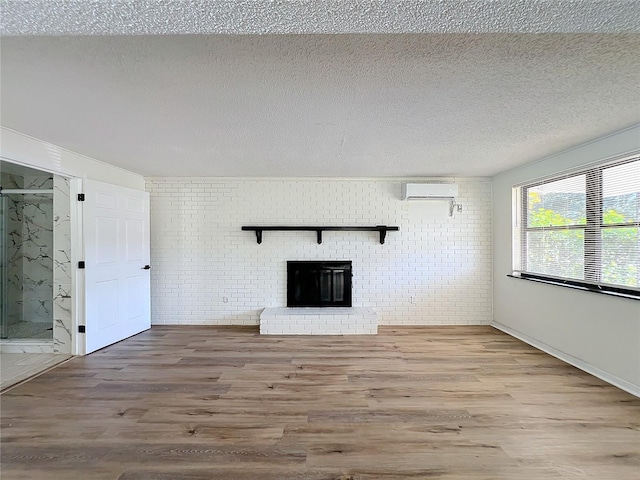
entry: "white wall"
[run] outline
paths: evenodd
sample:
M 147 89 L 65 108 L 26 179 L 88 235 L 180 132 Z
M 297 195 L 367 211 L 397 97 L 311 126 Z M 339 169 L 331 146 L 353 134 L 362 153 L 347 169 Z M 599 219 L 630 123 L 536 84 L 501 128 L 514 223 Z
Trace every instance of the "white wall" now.
M 144 191 L 145 185 L 144 179 L 142 176 L 97 160 L 23 134 L 4 127 L 0 127 L 0 155 L 3 160 L 20 164 L 69 177 L 81 178 L 88 178 Z
M 640 396 L 640 301 L 614 297 L 506 277 L 512 270 L 512 186 L 597 161 L 640 150 L 640 125 L 632 128 L 514 170 L 496 176 L 493 181 L 494 318 L 494 325 L 610 382 Z
M 372 306 L 377 310 L 381 324 L 488 324 L 491 320 L 491 202 L 490 182 L 486 179 L 455 179 L 460 186 L 458 200 L 465 210 L 448 218 L 448 204 L 400 201 L 401 180 L 370 180 L 206 178 L 148 178 L 147 188 L 151 195 L 152 324 L 257 324 L 260 311 L 267 306 L 286 306 L 286 260 L 353 260 L 353 306 Z M 265 232 L 262 245 L 257 245 L 255 233 L 241 231 L 241 225 L 398 225 L 401 231 L 388 233 L 386 243 L 381 246 L 376 232 L 325 232 L 322 245 L 316 243 L 315 232 Z

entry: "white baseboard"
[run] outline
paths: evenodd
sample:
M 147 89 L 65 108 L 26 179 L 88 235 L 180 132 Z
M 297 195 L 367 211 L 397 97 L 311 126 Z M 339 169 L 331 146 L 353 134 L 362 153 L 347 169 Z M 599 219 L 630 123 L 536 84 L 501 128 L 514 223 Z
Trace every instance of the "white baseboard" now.
M 573 356 L 565 353 L 515 330 L 498 323 L 492 323 L 491 326 L 530 345 L 551 355 L 590 374 L 635 396 L 640 397 L 640 386 L 627 381 L 600 369 Z

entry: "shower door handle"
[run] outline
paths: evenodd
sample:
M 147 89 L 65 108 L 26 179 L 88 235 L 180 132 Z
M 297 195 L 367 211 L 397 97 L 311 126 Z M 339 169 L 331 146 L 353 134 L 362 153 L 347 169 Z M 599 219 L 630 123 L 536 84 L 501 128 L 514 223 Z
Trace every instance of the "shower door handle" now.
M 149 265 L 144 265 L 146 266 L 142 267 L 142 269 L 147 270 L 151 269 L 151 266 Z

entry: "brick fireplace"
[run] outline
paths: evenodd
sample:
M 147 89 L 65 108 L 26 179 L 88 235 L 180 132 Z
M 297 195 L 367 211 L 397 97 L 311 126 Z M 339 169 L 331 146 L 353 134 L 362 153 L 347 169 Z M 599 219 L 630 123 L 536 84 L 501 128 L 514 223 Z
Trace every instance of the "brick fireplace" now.
M 313 335 L 372 334 L 377 334 L 377 314 L 372 307 L 352 307 L 352 261 L 287 261 L 287 307 L 265 308 L 260 316 L 260 334 L 286 335 L 290 334 Z

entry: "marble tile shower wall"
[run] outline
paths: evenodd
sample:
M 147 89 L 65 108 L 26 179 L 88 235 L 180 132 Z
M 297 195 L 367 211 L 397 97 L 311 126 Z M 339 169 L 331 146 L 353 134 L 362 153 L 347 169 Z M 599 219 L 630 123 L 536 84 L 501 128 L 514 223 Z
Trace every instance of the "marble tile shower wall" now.
M 7 252 L 7 295 L 9 299 L 16 299 L 7 305 L 7 317 L 9 325 L 14 325 L 22 320 L 22 286 L 23 282 L 22 255 L 22 207 L 21 198 L 13 196 L 7 196 L 7 232 L 5 241 Z M 22 177 L 2 172 L 1 177 L 1 183 L 4 189 L 19 189 L 23 188 L 23 179 Z
M 70 194 L 69 179 L 55 175 L 53 179 L 54 195 L 53 203 L 54 223 L 53 252 L 53 280 L 54 284 L 53 297 L 53 337 L 55 353 L 71 353 L 71 324 L 72 320 L 71 311 L 71 239 Z
M 53 308 L 53 204 L 51 195 L 28 195 L 20 195 L 22 202 L 21 208 L 22 212 L 21 252 L 22 274 L 22 320 L 32 322 L 51 323 Z M 51 176 L 24 176 L 24 189 L 52 189 L 54 184 Z

